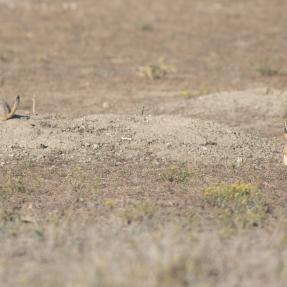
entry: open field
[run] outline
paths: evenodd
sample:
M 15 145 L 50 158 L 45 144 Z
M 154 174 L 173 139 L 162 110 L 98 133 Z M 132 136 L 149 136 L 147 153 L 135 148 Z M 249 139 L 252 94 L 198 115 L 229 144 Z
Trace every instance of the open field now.
M 283 128 L 287 115 L 286 73 L 287 69 L 284 9 L 287 5 L 284 1 L 202 1 L 164 0 L 135 2 L 127 0 L 91 1 L 0 0 L 0 94 L 11 104 L 17 94 L 21 94 L 21 107 L 14 119 L 0 123 L 0 286 L 73 286 L 196 286 L 200 287 L 227 286 L 287 286 L 287 216 L 286 169 L 282 164 Z M 31 114 L 33 96 L 36 100 L 36 115 Z

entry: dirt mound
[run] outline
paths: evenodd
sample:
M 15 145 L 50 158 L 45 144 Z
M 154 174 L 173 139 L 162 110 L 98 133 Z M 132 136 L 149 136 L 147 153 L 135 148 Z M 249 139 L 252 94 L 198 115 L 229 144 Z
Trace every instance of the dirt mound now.
M 84 118 L 74 119 L 46 117 L 33 117 L 28 120 L 16 119 L 1 123 L 0 128 L 1 142 L 0 149 L 2 156 L 2 164 L 13 160 L 42 161 L 56 161 L 63 160 L 68 161 L 89 162 L 106 159 L 115 162 L 123 160 L 131 160 L 136 162 L 150 161 L 150 160 L 167 162 L 171 161 L 188 162 L 195 164 L 217 164 L 232 165 L 243 162 L 254 163 L 280 161 L 282 147 L 279 141 L 272 139 L 264 139 L 213 122 L 176 116 L 151 116 L 147 117 L 116 115 L 94 115 Z
M 194 117 L 213 120 L 218 122 L 227 124 L 233 127 L 239 127 L 250 132 L 251 131 L 266 136 L 272 136 L 282 134 L 284 119 L 287 113 L 287 96 L 285 92 L 265 88 L 263 89 L 257 89 L 242 91 L 217 93 L 189 99 L 180 102 L 163 104 L 158 109 L 158 113 L 175 114 L 180 114 L 189 117 Z

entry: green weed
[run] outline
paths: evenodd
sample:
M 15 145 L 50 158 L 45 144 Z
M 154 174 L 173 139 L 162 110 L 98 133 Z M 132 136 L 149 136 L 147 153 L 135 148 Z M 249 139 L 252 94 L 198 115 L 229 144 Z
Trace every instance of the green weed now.
M 267 201 L 260 190 L 255 186 L 250 184 L 242 183 L 234 183 L 232 184 L 221 184 L 209 187 L 204 191 L 203 196 L 207 203 L 211 205 L 219 210 L 219 218 L 223 220 L 226 224 L 236 227 L 258 226 L 265 220 L 269 211 L 268 205 Z
M 116 208 L 117 206 L 117 201 L 116 199 L 108 198 L 109 199 L 105 199 L 103 203 L 106 208 L 111 210 Z
M 188 99 L 195 97 L 200 97 L 198 96 L 206 95 L 212 93 L 213 90 L 208 87 L 200 87 L 196 89 L 189 89 L 191 90 L 185 89 L 183 89 L 179 91 L 179 96 L 183 98 Z
M 149 64 L 145 66 L 139 68 L 139 75 L 142 76 L 146 77 L 152 80 L 161 79 L 167 76 L 167 74 L 176 72 L 175 71 L 175 68 L 172 66 L 167 64 L 165 59 L 166 58 L 162 57 L 158 60 L 158 62 L 153 64 Z
M 151 32 L 155 29 L 154 28 L 152 24 L 145 23 L 147 24 L 142 24 L 141 26 L 141 30 L 145 32 Z
M 184 165 L 175 166 L 177 165 L 171 165 L 161 173 L 161 176 L 162 180 L 174 183 L 183 183 L 187 182 L 189 178 L 195 175 L 195 172 L 189 169 Z
M 9 193 L 24 193 L 28 192 L 28 190 L 26 182 L 25 182 L 23 177 L 19 177 L 13 176 L 10 174 L 8 174 L 3 180 L 2 184 L 0 186 L 0 191 L 2 194 Z
M 140 203 L 133 205 L 135 206 L 125 208 L 121 211 L 120 216 L 129 224 L 133 222 L 141 222 L 145 219 L 152 218 L 155 213 L 157 209 L 157 206 L 154 204 L 146 202 L 142 202 Z
M 280 74 L 280 71 L 271 67 L 267 66 L 263 66 L 259 68 L 258 71 L 261 76 L 267 77 L 271 77 L 276 76 Z

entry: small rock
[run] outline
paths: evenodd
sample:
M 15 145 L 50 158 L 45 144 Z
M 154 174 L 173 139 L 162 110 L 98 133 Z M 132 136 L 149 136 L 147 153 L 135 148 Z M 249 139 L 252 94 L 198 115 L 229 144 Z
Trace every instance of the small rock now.
M 44 144 L 40 144 L 40 148 L 43 149 L 49 148 L 48 147 L 48 146 Z
M 240 167 L 241 166 L 243 162 L 243 158 L 239 157 L 236 159 L 236 164 L 235 165 L 236 167 Z
M 104 109 L 108 109 L 110 106 L 111 105 L 107 102 L 103 102 L 102 106 Z
M 99 144 L 94 144 L 93 146 L 93 150 L 95 150 L 99 148 Z
M 123 137 L 121 138 L 124 142 L 124 140 L 127 141 L 132 141 L 132 138 L 128 137 Z

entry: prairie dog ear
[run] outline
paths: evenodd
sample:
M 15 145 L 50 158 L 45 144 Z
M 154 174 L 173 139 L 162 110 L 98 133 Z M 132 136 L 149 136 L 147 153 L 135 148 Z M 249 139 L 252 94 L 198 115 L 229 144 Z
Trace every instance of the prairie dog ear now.
M 284 137 L 286 141 L 287 139 L 287 124 L 285 121 L 284 130 Z

